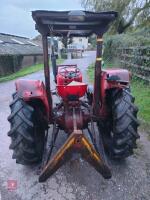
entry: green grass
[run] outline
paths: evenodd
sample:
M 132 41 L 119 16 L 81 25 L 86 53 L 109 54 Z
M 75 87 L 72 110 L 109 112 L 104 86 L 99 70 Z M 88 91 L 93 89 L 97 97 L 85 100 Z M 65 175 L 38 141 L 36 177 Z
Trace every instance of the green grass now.
M 87 72 L 89 80 L 91 81 L 89 82 L 93 82 L 94 76 L 94 64 L 90 64 L 92 65 L 89 65 Z
M 139 112 L 138 114 L 140 119 L 142 119 L 142 123 L 143 122 L 149 126 L 150 124 L 150 86 L 143 82 L 143 81 L 135 79 L 134 78 L 131 82 L 131 89 L 132 93 L 135 98 L 135 103 L 138 107 L 139 108 Z M 91 64 L 88 69 L 87 74 L 88 72 L 89 79 L 92 83 L 93 82 L 94 76 L 94 64 Z M 107 65 L 109 68 L 113 66 L 112 64 L 109 64 Z M 106 66 L 103 67 L 106 68 Z
M 139 114 L 140 118 L 142 118 L 144 122 L 149 123 L 150 123 L 150 86 L 143 82 L 144 81 L 133 79 L 131 83 L 131 90 L 134 97 L 135 95 L 135 104 L 138 106 L 139 110 Z
M 24 68 L 20 70 L 15 73 L 2 77 L 0 77 L 0 82 L 3 82 L 12 80 L 17 78 L 22 77 L 35 72 L 39 71 L 43 69 L 43 64 L 35 64 L 37 65 L 27 66 L 29 67 L 24 67 Z M 57 64 L 61 64 L 64 60 L 62 59 L 58 59 L 57 62 Z

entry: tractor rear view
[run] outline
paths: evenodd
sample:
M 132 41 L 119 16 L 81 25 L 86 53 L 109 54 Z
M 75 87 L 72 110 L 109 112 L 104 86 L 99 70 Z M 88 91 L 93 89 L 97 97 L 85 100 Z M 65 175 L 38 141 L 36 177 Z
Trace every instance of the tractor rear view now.
M 10 105 L 11 113 L 8 119 L 10 123 L 11 127 L 8 135 L 11 139 L 10 149 L 13 149 L 13 159 L 16 159 L 16 163 L 26 165 L 30 165 L 36 163 L 41 162 L 41 173 L 39 179 L 40 183 L 44 181 L 66 162 L 72 158 L 75 153 L 79 155 L 90 164 L 105 178 L 111 178 L 111 171 L 107 163 L 105 153 L 113 159 L 123 159 L 133 154 L 133 149 L 136 148 L 136 141 L 139 137 L 137 130 L 139 123 L 137 119 L 138 108 L 134 104 L 134 99 L 130 91 L 130 82 L 131 74 L 126 69 L 113 69 L 101 70 L 103 34 L 108 30 L 110 24 L 117 17 L 117 13 L 113 11 L 105 12 L 69 11 L 33 11 L 32 16 L 36 24 L 36 28 L 42 36 L 43 48 L 45 84 L 38 80 L 20 80 L 16 81 L 16 91 L 12 96 L 13 100 Z M 56 84 L 56 92 L 52 91 L 50 85 L 50 79 L 49 58 L 47 37 L 87 37 L 94 33 L 97 35 L 97 47 L 95 67 L 95 76 L 93 88 L 89 87 L 86 83 L 82 82 L 82 75 L 80 69 L 75 65 L 56 65 L 56 61 L 53 50 L 51 55 L 53 66 L 54 79 Z M 61 129 L 67 136 L 67 140 L 53 156 L 53 150 Z M 59 103 L 54 103 L 54 95 L 59 96 Z M 51 141 L 47 140 L 49 135 L 51 136 Z M 49 131 L 49 126 L 54 127 Z M 88 136 L 84 133 L 87 132 Z

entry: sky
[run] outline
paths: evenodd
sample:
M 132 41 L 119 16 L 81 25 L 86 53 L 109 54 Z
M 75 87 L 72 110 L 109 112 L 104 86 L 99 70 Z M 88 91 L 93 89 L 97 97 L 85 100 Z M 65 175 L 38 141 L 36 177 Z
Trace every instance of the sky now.
M 38 33 L 35 29 L 35 24 L 33 20 L 31 15 L 31 11 L 36 10 L 78 10 L 82 9 L 81 4 L 81 0 L 0 0 L 0 33 L 4 33 L 11 34 L 28 37 L 30 38 L 34 38 Z

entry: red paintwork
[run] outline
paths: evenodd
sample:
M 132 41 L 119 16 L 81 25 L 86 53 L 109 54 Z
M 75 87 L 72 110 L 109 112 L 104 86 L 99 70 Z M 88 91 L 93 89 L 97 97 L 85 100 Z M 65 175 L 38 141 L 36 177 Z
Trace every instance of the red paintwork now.
M 66 99 L 68 103 L 63 105 L 64 107 L 57 111 L 63 114 L 57 119 L 57 123 L 61 126 L 60 127 L 70 133 L 73 129 L 73 115 L 72 110 L 73 108 L 77 108 L 79 109 L 76 113 L 76 118 L 78 127 L 81 129 L 87 125 L 89 121 L 90 117 L 90 113 L 86 111 L 86 114 L 82 112 L 80 112 L 79 99 L 78 98 L 76 102 L 73 102 L 69 101 L 68 97 L 71 96 L 76 96 L 79 98 L 85 95 L 85 94 L 87 90 L 87 85 L 83 83 L 78 83 L 83 81 L 82 80 L 82 76 L 80 71 L 77 72 L 76 79 L 74 78 L 69 78 L 69 73 L 72 72 L 76 72 L 77 65 L 61 65 L 58 67 L 57 84 L 57 91 L 59 96 L 61 96 L 65 103 Z M 110 89 L 115 88 L 121 89 L 125 87 L 129 82 L 130 80 L 130 76 L 131 76 L 128 70 L 122 69 L 106 69 L 108 70 L 103 70 L 101 74 L 101 86 L 100 90 L 101 98 L 101 108 L 99 111 L 99 118 L 103 119 L 107 118 L 110 113 L 110 111 L 107 104 L 106 103 L 106 91 Z M 116 76 L 119 77 L 119 81 L 112 80 L 108 80 L 108 78 L 112 76 Z M 77 84 L 71 86 L 71 82 L 77 80 Z
M 124 69 L 113 68 L 113 69 L 102 70 L 104 71 L 102 72 L 106 72 L 107 76 L 108 74 L 110 75 L 108 76 L 115 75 L 119 76 L 120 80 L 129 82 L 130 78 L 130 74 L 128 70 Z
M 75 97 L 79 98 L 85 95 L 85 94 L 87 90 L 87 84 L 82 83 L 78 82 L 73 82 L 75 83 L 76 83 L 76 85 L 72 85 L 73 81 L 72 83 L 71 83 L 67 85 L 58 85 L 57 88 L 58 95 L 60 96 L 65 100 L 67 100 L 69 96 L 77 96 Z
M 59 65 L 58 67 L 57 84 L 57 89 L 58 95 L 62 97 L 65 100 L 67 100 L 69 96 L 77 96 L 75 97 L 79 98 L 83 96 L 84 96 L 87 90 L 87 85 L 83 83 L 81 83 L 82 81 L 82 75 L 80 71 L 77 67 L 77 65 Z M 72 85 L 73 81 L 74 81 L 75 85 Z
M 90 120 L 90 116 L 89 111 L 87 108 L 81 109 L 81 104 L 79 98 L 84 96 L 87 91 L 87 84 L 83 83 L 82 82 L 82 76 L 80 71 L 77 67 L 76 65 L 62 65 L 58 67 L 57 84 L 56 88 L 57 88 L 58 95 L 62 97 L 63 101 L 63 102 L 62 106 L 58 108 L 57 113 L 59 113 L 58 117 L 56 119 L 57 124 L 59 124 L 59 127 L 64 130 L 68 133 L 72 133 L 74 129 L 74 120 L 76 123 L 77 129 L 82 129 L 87 127 Z M 70 71 L 71 73 L 72 71 L 75 76 L 70 78 Z M 73 116 L 73 115 L 73 111 L 75 115 L 75 120 Z
M 115 69 L 110 69 L 104 70 L 102 71 L 101 80 L 101 89 L 100 87 L 101 93 L 101 100 L 102 104 L 100 112 L 100 118 L 106 118 L 108 116 L 109 112 L 108 107 L 106 103 L 106 91 L 110 89 L 115 88 L 121 89 L 127 86 L 130 80 L 130 77 L 131 75 L 128 70 L 124 69 L 117 69 L 113 68 Z M 113 75 L 114 75 L 115 75 L 119 77 L 120 78 L 120 82 L 112 81 L 108 81 L 107 78 Z M 125 84 L 121 84 L 121 82 L 124 82 Z
M 47 114 L 48 120 L 49 118 L 50 110 L 47 98 L 45 87 L 43 83 L 44 82 L 42 82 L 38 80 L 19 80 L 15 82 L 16 88 L 16 90 L 19 96 L 23 98 L 25 101 L 29 102 L 33 100 L 40 100 L 43 104 L 45 108 L 45 110 Z
M 57 84 L 58 85 L 66 85 L 73 81 L 83 82 L 82 81 L 82 75 L 80 71 L 77 67 L 77 65 L 60 65 L 56 66 L 58 67 Z M 75 75 L 73 76 L 69 75 L 71 74 Z
M 76 124 L 76 129 L 82 129 L 87 128 L 88 124 L 89 123 L 91 119 L 90 116 L 89 109 L 85 108 L 83 110 L 83 108 L 80 101 L 76 100 L 78 101 L 71 101 L 63 102 L 62 106 L 57 109 L 57 113 L 59 113 L 58 117 L 56 117 L 56 123 L 59 124 L 60 129 L 65 130 L 66 133 L 72 133 L 74 129 L 74 121 Z M 73 108 L 74 110 L 75 117 L 74 119 L 73 112 Z
M 82 110 L 81 112 L 81 107 L 79 98 L 85 95 L 85 94 L 87 90 L 87 84 L 81 83 L 82 79 L 82 77 L 81 72 L 77 72 L 78 76 L 77 77 L 79 81 L 77 82 L 71 82 L 75 80 L 74 79 L 70 79 L 67 77 L 68 73 L 66 73 L 66 76 L 61 76 L 61 73 L 64 72 L 62 67 L 65 67 L 61 65 L 59 69 L 58 67 L 58 73 L 57 78 L 58 82 L 56 87 L 57 87 L 57 91 L 59 96 L 61 96 L 64 101 L 63 102 L 62 107 L 58 108 L 58 113 L 61 113 L 57 120 L 56 120 L 60 127 L 69 133 L 73 130 L 73 109 L 74 107 L 75 111 L 77 126 L 79 129 L 86 128 L 91 117 L 89 111 L 84 108 L 86 110 Z M 52 121 L 52 119 L 49 119 L 50 115 L 50 109 L 48 103 L 45 87 L 43 83 L 44 82 L 42 82 L 38 80 L 19 80 L 15 83 L 16 85 L 16 89 L 18 93 L 18 95 L 28 102 L 35 100 L 40 100 L 43 104 L 45 108 L 49 121 Z M 101 95 L 101 103 L 102 101 L 101 109 L 99 112 L 99 117 L 102 118 L 107 118 L 110 112 L 106 103 L 106 91 L 112 88 L 119 88 L 121 89 L 126 86 L 116 81 L 108 81 L 107 78 L 113 75 L 117 75 L 120 79 L 120 81 L 124 82 L 124 80 L 127 85 L 130 79 L 130 74 L 127 70 L 123 69 L 108 69 L 110 70 L 106 70 L 102 71 L 101 78 L 101 89 L 100 87 Z M 68 97 L 69 95 L 76 96 L 76 101 L 69 101 Z M 71 65 L 67 70 L 68 72 L 76 69 L 75 68 L 75 67 Z M 70 83 L 66 85 L 66 80 L 72 83 Z M 64 83 L 63 85 L 58 83 Z

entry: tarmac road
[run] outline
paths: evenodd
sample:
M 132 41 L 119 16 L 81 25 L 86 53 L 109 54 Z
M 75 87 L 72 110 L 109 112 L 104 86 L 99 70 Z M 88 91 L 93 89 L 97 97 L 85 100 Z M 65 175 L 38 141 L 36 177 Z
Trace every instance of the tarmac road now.
M 12 151 L 9 150 L 10 138 L 6 135 L 9 129 L 9 125 L 7 118 L 10 112 L 9 107 L 9 103 L 11 100 L 11 95 L 15 89 L 14 84 L 15 81 L 0 83 L 0 200 L 7 200 L 11 199 L 16 200 L 31 200 L 35 199 L 50 200 L 150 200 L 150 143 L 147 139 L 146 133 L 141 133 L 141 138 L 137 145 L 139 146 L 134 155 L 130 157 L 124 162 L 117 163 L 112 161 L 109 161 L 113 176 L 111 180 L 104 180 L 93 168 L 83 161 L 81 160 L 77 164 L 69 162 L 58 170 L 55 174 L 44 183 L 38 183 L 38 166 L 28 167 L 16 164 L 12 157 Z M 77 63 L 84 75 L 84 80 L 87 81 L 86 74 L 87 66 L 95 60 L 95 52 L 86 52 L 82 59 L 67 60 L 65 63 Z M 43 72 L 42 71 L 23 77 L 26 79 L 43 79 Z M 10 180 L 14 180 L 17 185 L 13 190 L 9 190 L 8 186 Z

